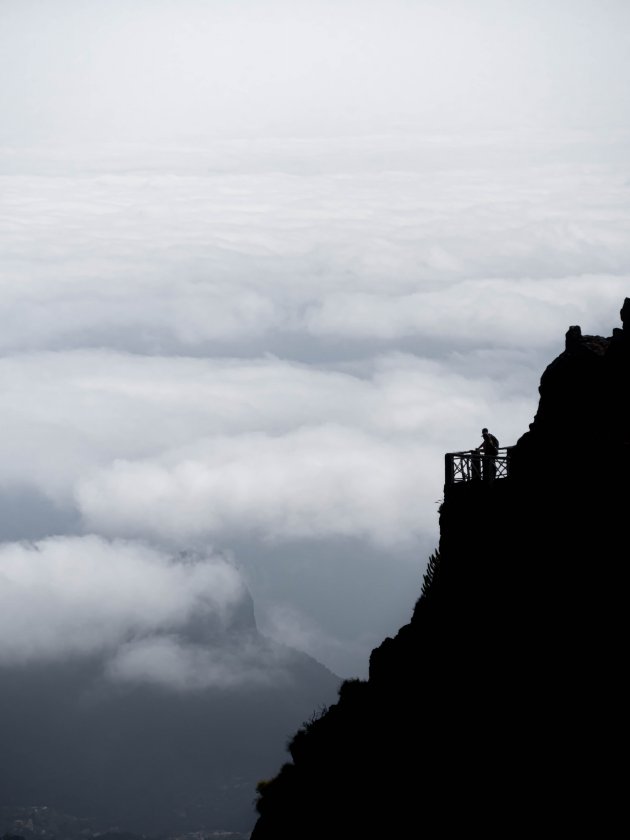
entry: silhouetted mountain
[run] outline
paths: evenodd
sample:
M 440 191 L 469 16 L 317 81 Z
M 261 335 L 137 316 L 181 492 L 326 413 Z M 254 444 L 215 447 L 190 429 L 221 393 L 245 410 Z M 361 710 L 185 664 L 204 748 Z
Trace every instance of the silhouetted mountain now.
M 250 832 L 255 820 L 254 785 L 282 760 L 288 735 L 317 708 L 333 700 L 340 680 L 312 658 L 257 634 L 251 598 L 246 593 L 229 626 L 221 630 L 213 620 L 197 619 L 190 627 L 187 642 L 209 646 L 255 670 L 254 678 L 243 685 L 186 689 L 138 682 L 129 685 L 106 677 L 106 660 L 93 656 L 45 664 L 1 667 L 0 718 L 0 832 L 53 837 L 62 840 L 81 830 L 83 837 L 106 830 L 163 836 L 202 831 Z M 47 827 L 53 813 L 71 814 L 54 830 Z M 19 826 L 47 819 L 29 834 Z M 19 816 L 30 808 L 36 816 Z
M 625 743 L 627 696 L 625 685 L 630 439 L 630 298 L 622 309 L 623 328 L 608 338 L 581 335 L 580 327 L 569 328 L 565 351 L 548 366 L 541 379 L 539 409 L 530 428 L 510 451 L 508 478 L 447 483 L 440 513 L 440 544 L 429 565 L 410 623 L 371 653 L 369 680 L 344 682 L 337 703 L 297 731 L 290 745 L 291 759 L 274 779 L 259 785 L 259 818 L 251 840 L 378 837 L 387 838 L 482 836 L 614 836 L 626 819 L 618 759 Z

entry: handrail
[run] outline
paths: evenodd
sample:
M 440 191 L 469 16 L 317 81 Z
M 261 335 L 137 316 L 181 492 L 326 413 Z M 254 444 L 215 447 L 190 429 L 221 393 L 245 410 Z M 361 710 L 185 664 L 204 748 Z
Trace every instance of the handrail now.
M 511 452 L 514 447 L 499 447 L 496 456 L 488 455 L 478 449 L 447 453 L 445 457 L 445 482 L 447 486 L 460 483 L 481 481 L 488 482 L 508 478 L 511 470 Z

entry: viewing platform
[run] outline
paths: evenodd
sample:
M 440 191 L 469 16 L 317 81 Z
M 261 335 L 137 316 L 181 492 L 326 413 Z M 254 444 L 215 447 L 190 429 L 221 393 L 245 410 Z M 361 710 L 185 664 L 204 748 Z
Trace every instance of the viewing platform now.
M 496 457 L 490 457 L 477 450 L 471 450 L 445 454 L 445 486 L 451 486 L 462 483 L 471 482 L 494 481 L 509 478 L 511 470 L 511 454 L 513 447 L 499 447 Z

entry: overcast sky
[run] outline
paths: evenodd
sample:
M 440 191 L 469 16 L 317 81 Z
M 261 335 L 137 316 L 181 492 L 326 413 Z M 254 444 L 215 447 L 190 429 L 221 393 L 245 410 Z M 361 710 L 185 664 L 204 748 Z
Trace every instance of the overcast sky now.
M 443 453 L 477 446 L 484 425 L 505 445 L 515 442 L 534 417 L 541 371 L 562 349 L 567 326 L 581 324 L 585 332 L 610 334 L 630 285 L 630 7 L 626 0 L 349 0 L 221 0 L 0 0 L 0 625 L 0 662 L 33 661 L 108 650 L 112 680 L 156 673 L 151 663 L 165 663 L 164 680 L 202 672 L 167 646 L 201 609 L 224 616 L 249 587 L 261 631 L 311 653 L 342 676 L 366 675 L 370 649 L 409 619 L 428 557 L 438 542 L 437 510 L 443 492 Z M 211 661 L 202 685 L 225 681 L 225 665 Z M 229 661 L 229 679 L 238 682 L 238 661 Z

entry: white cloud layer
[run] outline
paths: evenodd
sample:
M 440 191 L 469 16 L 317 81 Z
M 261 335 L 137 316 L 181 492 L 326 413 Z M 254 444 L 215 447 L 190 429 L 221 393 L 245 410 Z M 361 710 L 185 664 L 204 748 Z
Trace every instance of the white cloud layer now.
M 469 144 L 425 137 L 362 139 L 355 150 L 331 142 L 222 145 L 149 153 L 141 171 L 129 152 L 80 162 L 66 152 L 51 163 L 4 150 L 1 181 L 3 211 L 0 222 L 4 317 L 0 345 L 5 352 L 109 345 L 149 354 L 256 353 L 266 350 L 317 359 L 322 339 L 351 347 L 357 340 L 391 342 L 412 337 L 421 348 L 439 340 L 455 347 L 480 342 L 504 346 L 546 346 L 568 324 L 587 316 L 600 326 L 624 289 L 630 275 L 628 157 L 626 135 L 605 142 L 566 134 L 570 160 L 558 167 L 558 149 L 523 145 L 523 160 L 510 145 L 523 139 L 499 135 Z M 40 165 L 44 171 L 36 177 L 19 171 Z M 603 151 L 612 156 L 609 165 L 595 164 Z M 469 158 L 467 170 L 457 169 L 461 155 Z
M 217 545 L 248 558 L 242 570 L 254 593 L 261 626 L 273 630 L 277 614 L 292 614 L 291 626 L 315 628 L 294 638 L 340 673 L 364 673 L 370 646 L 382 635 L 407 620 L 416 593 L 392 598 L 390 623 L 380 617 L 376 593 L 370 608 L 353 607 L 357 565 L 339 562 L 344 553 L 377 552 L 364 584 L 381 593 L 386 574 L 407 581 L 412 555 L 419 569 L 438 539 L 436 505 L 442 492 L 444 452 L 472 447 L 486 424 L 508 445 L 525 431 L 535 412 L 537 382 L 544 366 L 560 351 L 566 327 L 579 322 L 586 332 L 609 333 L 628 289 L 630 201 L 625 134 L 606 140 L 574 135 L 546 143 L 495 135 L 469 141 L 425 138 L 215 143 L 199 148 L 147 150 L 141 166 L 131 150 L 92 151 L 73 161 L 68 153 L 3 151 L 2 284 L 0 383 L 0 487 L 5 503 L 30 504 L 69 532 L 100 534 L 136 557 L 128 540 L 149 540 L 169 557 L 183 548 Z M 244 657 L 226 661 L 217 650 L 176 652 L 179 637 L 156 607 L 152 635 L 119 651 L 109 670 L 123 680 L 142 673 L 149 682 L 171 677 L 182 687 L 201 681 L 239 682 L 237 659 L 248 679 L 258 679 Z M 315 571 L 308 598 L 301 597 L 297 578 L 283 589 L 288 567 L 273 560 L 282 545 L 308 555 Z M 337 589 L 347 595 L 338 608 L 357 612 L 355 631 L 331 614 L 321 583 L 335 568 Z M 53 613 L 40 611 L 36 631 L 52 644 L 64 630 Z M 25 517 L 24 539 L 48 534 Z M 32 566 L 38 556 L 16 545 L 22 563 Z M 122 625 L 104 619 L 107 634 L 122 633 Z M 76 609 L 75 624 L 88 623 L 88 609 Z M 0 524 L 14 538 L 16 525 Z

